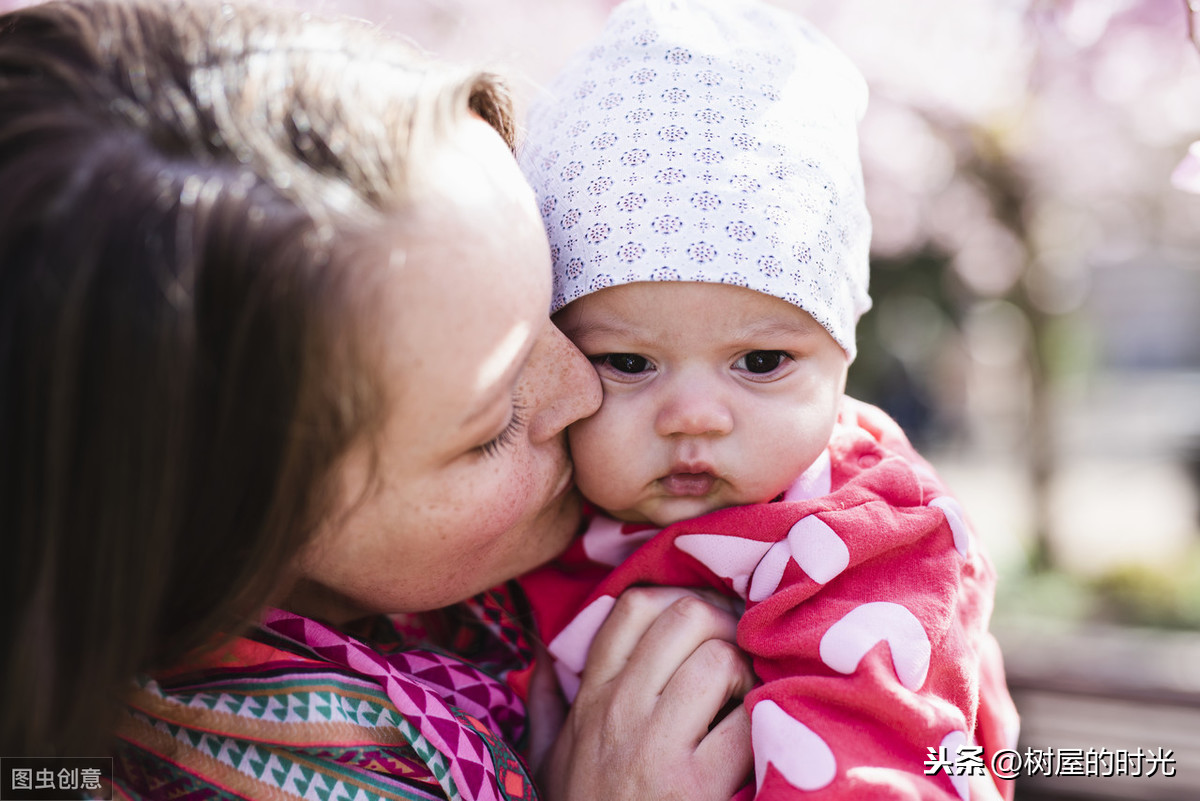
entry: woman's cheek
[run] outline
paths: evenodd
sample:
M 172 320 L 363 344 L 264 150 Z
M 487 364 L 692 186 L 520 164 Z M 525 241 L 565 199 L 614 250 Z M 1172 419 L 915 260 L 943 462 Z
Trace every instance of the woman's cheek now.
M 536 467 L 523 452 L 496 460 L 487 473 L 469 482 L 470 496 L 464 499 L 464 506 L 471 511 L 463 523 L 462 530 L 475 532 L 475 541 L 482 545 L 501 539 L 508 533 L 513 540 L 522 532 L 517 531 L 522 520 L 536 514 L 546 502 L 542 478 L 536 472 Z

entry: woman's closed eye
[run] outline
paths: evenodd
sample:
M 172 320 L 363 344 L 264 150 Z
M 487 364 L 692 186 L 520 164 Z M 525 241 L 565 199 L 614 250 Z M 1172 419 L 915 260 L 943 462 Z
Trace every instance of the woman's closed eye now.
M 793 361 L 793 357 L 784 351 L 772 350 L 757 350 L 751 351 L 740 358 L 733 364 L 733 369 L 746 373 L 753 377 L 760 378 L 770 377 Z
M 498 455 L 508 446 L 514 442 L 526 423 L 526 419 L 523 414 L 524 410 L 520 405 L 514 404 L 513 410 L 507 425 L 493 438 L 476 449 L 486 457 L 494 457 Z

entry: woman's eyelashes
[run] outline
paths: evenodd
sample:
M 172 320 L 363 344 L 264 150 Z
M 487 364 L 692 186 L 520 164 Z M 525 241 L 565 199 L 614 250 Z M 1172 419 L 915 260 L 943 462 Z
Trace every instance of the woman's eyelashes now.
M 511 416 L 506 426 L 492 439 L 477 448 L 484 456 L 491 457 L 497 456 L 508 446 L 514 442 L 526 423 L 523 406 L 514 404 Z

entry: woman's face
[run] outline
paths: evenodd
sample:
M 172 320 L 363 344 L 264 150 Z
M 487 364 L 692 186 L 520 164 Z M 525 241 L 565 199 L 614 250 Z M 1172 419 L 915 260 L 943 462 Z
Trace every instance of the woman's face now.
M 379 297 L 378 340 L 369 343 L 380 350 L 387 419 L 376 441 L 356 444 L 340 469 L 344 506 L 298 557 L 299 582 L 283 605 L 293 611 L 338 623 L 372 613 L 429 610 L 457 602 L 533 568 L 563 551 L 576 531 L 581 509 L 565 444 L 565 426 L 596 411 L 601 396 L 594 369 L 549 320 L 550 270 L 548 247 L 532 194 L 499 136 L 484 123 L 471 118 L 421 169 L 426 188 L 397 223 L 395 252 Z M 372 450 L 379 456 L 370 484 Z

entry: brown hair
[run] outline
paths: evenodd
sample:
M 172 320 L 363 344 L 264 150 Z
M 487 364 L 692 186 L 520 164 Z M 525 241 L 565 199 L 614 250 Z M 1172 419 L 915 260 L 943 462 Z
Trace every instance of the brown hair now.
M 379 402 L 360 335 L 367 300 L 363 276 L 390 213 L 403 206 L 410 165 L 444 128 L 471 108 L 512 141 L 508 99 L 492 76 L 439 66 L 361 23 L 301 18 L 295 13 L 246 6 L 74 0 L 0 15 L 0 527 L 4 540 L 1 754 L 103 754 L 116 699 L 132 673 L 171 662 L 222 633 L 233 633 L 267 603 L 289 561 L 331 508 L 330 470 L 354 439 L 379 423 Z

